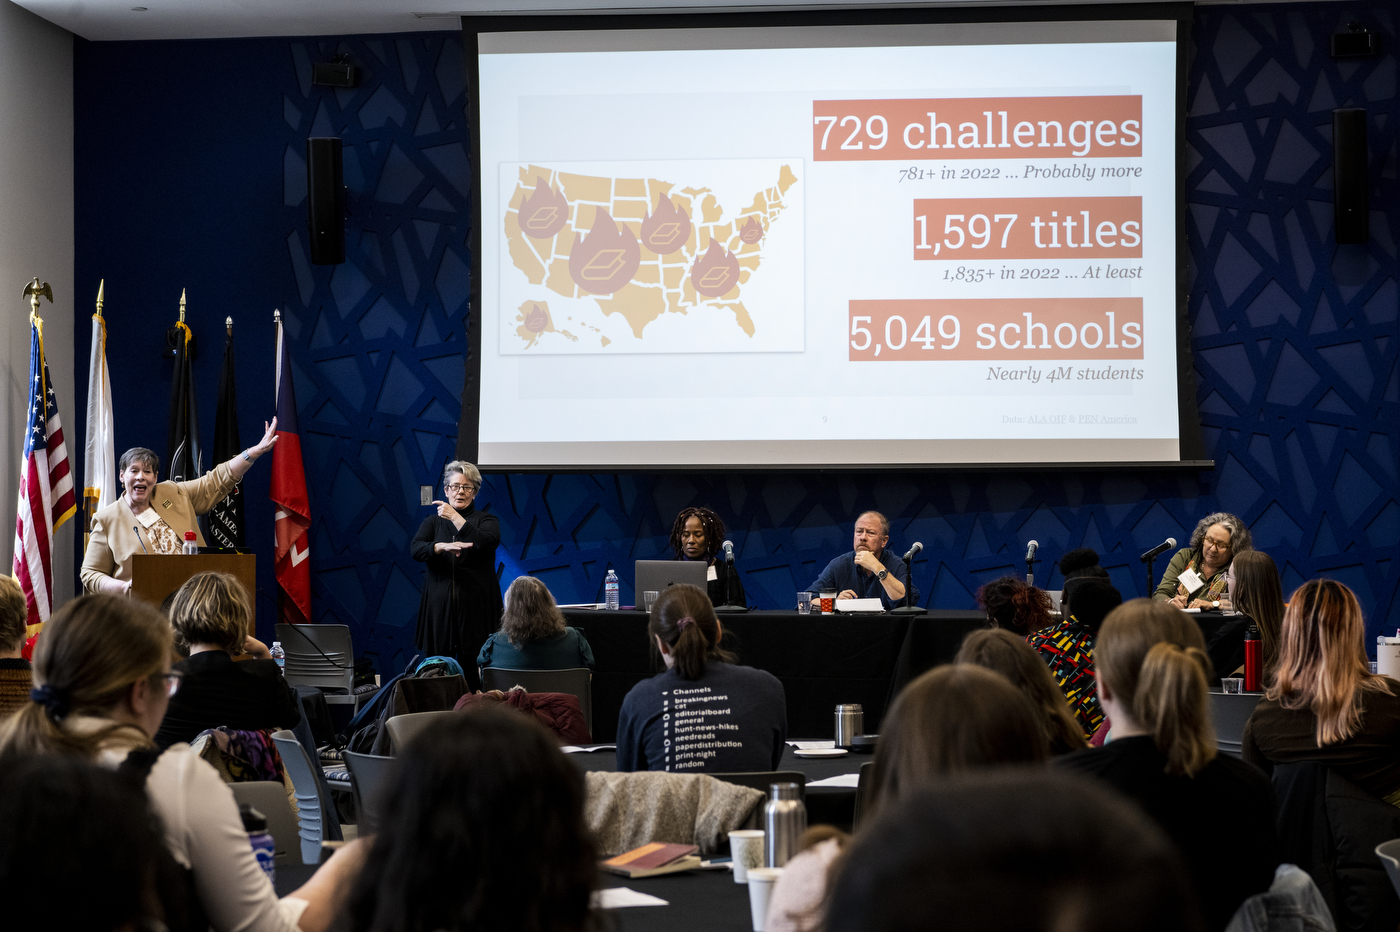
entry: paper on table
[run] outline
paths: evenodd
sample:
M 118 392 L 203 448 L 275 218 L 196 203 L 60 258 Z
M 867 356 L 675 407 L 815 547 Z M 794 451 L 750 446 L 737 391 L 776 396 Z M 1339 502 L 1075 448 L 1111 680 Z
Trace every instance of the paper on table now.
M 834 787 L 857 788 L 859 784 L 859 773 L 850 773 L 813 781 L 809 781 L 805 784 L 807 788 L 820 787 Z
M 670 903 L 663 899 L 636 891 L 626 887 L 600 889 L 594 892 L 591 905 L 594 909 L 611 909 L 644 906 L 666 906 Z
M 604 750 L 616 750 L 617 744 L 595 744 L 597 745 L 577 746 L 565 746 L 561 747 L 561 751 L 565 753 L 589 753 Z
M 864 598 L 860 599 L 836 599 L 835 604 L 836 611 L 852 613 L 883 613 L 885 609 L 881 598 Z
M 557 607 L 563 609 L 592 610 L 606 610 L 606 603 L 571 603 L 558 605 Z
M 835 740 L 788 740 L 786 744 L 798 750 L 808 750 L 831 749 L 835 748 Z

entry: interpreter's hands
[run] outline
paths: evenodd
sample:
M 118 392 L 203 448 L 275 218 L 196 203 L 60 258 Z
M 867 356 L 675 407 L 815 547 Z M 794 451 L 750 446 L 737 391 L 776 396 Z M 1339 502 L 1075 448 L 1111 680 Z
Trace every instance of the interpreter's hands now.
M 472 542 L 438 542 L 433 546 L 436 553 L 450 552 L 456 555 L 461 553 L 473 546 Z
M 452 505 L 445 501 L 439 500 L 434 500 L 433 504 L 437 506 L 437 512 L 438 516 L 451 521 L 456 529 L 460 530 L 465 523 L 465 519 L 461 515 Z
M 837 594 L 836 598 L 839 600 L 848 600 L 855 599 L 859 596 L 852 590 L 846 589 L 848 590 L 843 590 Z
M 259 443 L 249 448 L 248 452 L 254 459 L 271 449 L 277 441 L 276 427 L 277 423 L 275 415 L 270 423 L 265 422 L 265 432 Z
M 243 656 L 248 659 L 259 659 L 263 660 L 272 659 L 269 648 L 262 642 L 250 635 L 245 636 L 243 644 Z

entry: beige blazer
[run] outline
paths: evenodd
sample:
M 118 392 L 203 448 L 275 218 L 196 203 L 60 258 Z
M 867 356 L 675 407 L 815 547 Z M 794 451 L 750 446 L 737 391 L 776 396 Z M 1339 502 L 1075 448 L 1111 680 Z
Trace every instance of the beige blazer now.
M 151 542 L 123 497 L 97 512 L 81 570 L 81 576 L 85 592 L 98 592 L 100 577 L 112 577 L 124 581 L 131 579 L 132 556 L 137 553 L 148 552 Z M 182 537 L 185 531 L 195 530 L 199 546 L 205 544 L 197 524 L 197 517 L 206 513 L 233 488 L 237 481 L 225 462 L 198 479 L 184 482 L 161 481 L 152 489 L 150 501 L 160 518 Z

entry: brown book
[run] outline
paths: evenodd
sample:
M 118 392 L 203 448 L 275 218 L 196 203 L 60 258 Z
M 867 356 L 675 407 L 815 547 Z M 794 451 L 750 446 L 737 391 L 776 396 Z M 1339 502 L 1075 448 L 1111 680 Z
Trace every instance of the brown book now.
M 631 878 L 640 878 L 693 869 L 700 866 L 701 859 L 697 856 L 698 848 L 694 845 L 654 842 L 637 848 L 602 862 L 604 870 Z

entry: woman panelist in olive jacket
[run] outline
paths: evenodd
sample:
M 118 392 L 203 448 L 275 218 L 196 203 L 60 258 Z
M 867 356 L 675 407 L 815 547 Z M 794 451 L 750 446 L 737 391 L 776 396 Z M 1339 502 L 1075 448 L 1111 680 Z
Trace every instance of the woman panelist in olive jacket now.
M 500 538 L 498 518 L 473 507 L 482 479 L 474 464 L 454 460 L 445 466 L 443 482 L 446 501 L 434 501 L 438 512 L 424 520 L 412 542 L 412 557 L 427 564 L 427 577 L 420 604 L 415 645 L 425 654 L 458 657 L 473 689 L 478 688 L 474 659 L 478 648 L 498 626 L 502 611 L 502 598 L 496 575 L 495 554 Z

